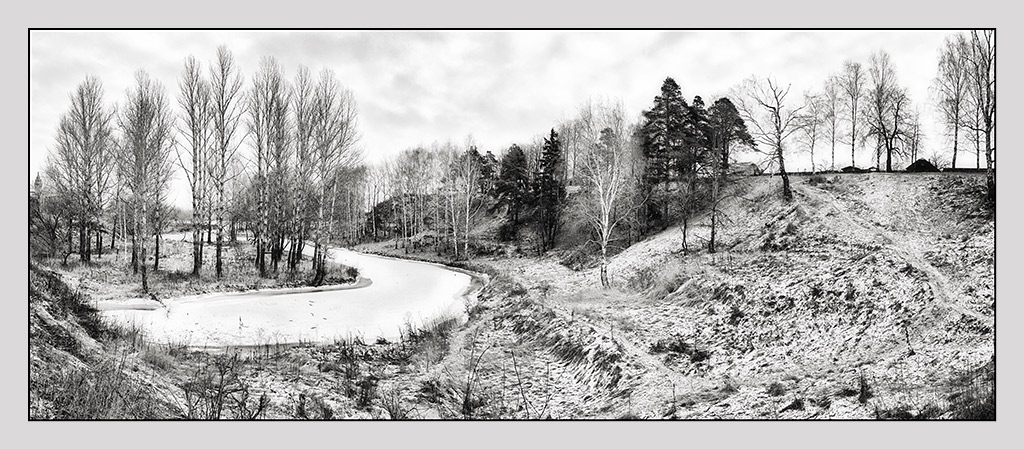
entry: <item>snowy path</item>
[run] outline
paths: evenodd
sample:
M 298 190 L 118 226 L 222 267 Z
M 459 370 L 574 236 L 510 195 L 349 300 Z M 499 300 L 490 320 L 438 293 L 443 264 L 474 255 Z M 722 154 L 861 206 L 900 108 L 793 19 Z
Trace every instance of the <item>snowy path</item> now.
M 134 323 L 144 328 L 148 339 L 157 342 L 183 343 L 192 346 L 225 346 L 307 342 L 330 342 L 336 339 L 358 336 L 371 343 L 378 336 L 392 340 L 399 337 L 408 324 L 415 326 L 441 316 L 462 316 L 464 312 L 464 295 L 476 293 L 468 291 L 471 281 L 471 276 L 438 265 L 363 254 L 343 249 L 333 249 L 328 254 L 333 261 L 358 268 L 364 282 L 348 288 L 306 288 L 250 292 L 220 293 L 164 300 L 164 307 L 142 311 L 137 304 L 101 304 L 106 316 L 124 323 Z

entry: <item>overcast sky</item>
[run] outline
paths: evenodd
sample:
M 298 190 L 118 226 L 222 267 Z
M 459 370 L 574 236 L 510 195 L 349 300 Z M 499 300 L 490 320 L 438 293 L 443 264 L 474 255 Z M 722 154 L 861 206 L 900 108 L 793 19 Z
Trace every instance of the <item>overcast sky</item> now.
M 592 96 L 621 99 L 631 117 L 649 108 L 665 77 L 674 77 L 688 100 L 700 94 L 708 105 L 749 75 L 771 76 L 792 87 L 794 101 L 807 89 L 815 89 L 848 58 L 866 64 L 870 53 L 883 48 L 891 54 L 899 80 L 922 111 L 926 154 L 945 145 L 928 94 L 936 70 L 938 50 L 948 31 L 527 31 L 403 32 L 293 31 L 237 32 L 213 31 L 107 31 L 74 32 L 32 31 L 30 38 L 30 171 L 32 179 L 41 168 L 53 143 L 59 115 L 69 107 L 68 95 L 89 74 L 102 80 L 108 105 L 121 102 L 136 70 L 145 69 L 175 96 L 184 58 L 191 54 L 207 64 L 214 59 L 217 45 L 226 44 L 234 54 L 248 82 L 262 56 L 276 56 L 291 79 L 300 64 L 316 72 L 325 66 L 334 70 L 342 84 L 351 89 L 358 104 L 362 149 L 371 163 L 415 145 L 450 139 L 461 143 L 471 133 L 482 150 L 497 152 L 515 142 L 524 143 L 551 128 L 558 120 L 572 115 L 579 104 Z M 190 203 L 180 175 L 171 199 L 179 207 Z M 795 155 L 786 165 L 797 171 L 811 168 L 808 157 Z M 837 159 L 848 165 L 848 151 L 837 152 Z M 857 165 L 867 164 L 871 156 L 864 152 Z

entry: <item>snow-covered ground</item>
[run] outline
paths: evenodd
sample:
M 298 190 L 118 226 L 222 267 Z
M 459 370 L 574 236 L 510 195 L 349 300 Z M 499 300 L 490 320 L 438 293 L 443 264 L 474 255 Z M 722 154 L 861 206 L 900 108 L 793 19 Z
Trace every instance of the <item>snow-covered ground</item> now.
M 336 248 L 328 254 L 335 262 L 358 268 L 362 281 L 351 288 L 310 288 L 201 295 L 164 301 L 164 306 L 148 310 L 138 304 L 99 304 L 105 315 L 123 323 L 133 323 L 142 326 L 150 341 L 180 343 L 196 346 L 259 345 L 266 344 L 306 342 L 330 342 L 336 339 L 358 336 L 371 342 L 378 336 L 395 340 L 408 325 L 418 326 L 429 320 L 442 316 L 460 316 L 465 313 L 463 296 L 472 281 L 469 275 L 449 270 L 439 265 L 368 255 Z

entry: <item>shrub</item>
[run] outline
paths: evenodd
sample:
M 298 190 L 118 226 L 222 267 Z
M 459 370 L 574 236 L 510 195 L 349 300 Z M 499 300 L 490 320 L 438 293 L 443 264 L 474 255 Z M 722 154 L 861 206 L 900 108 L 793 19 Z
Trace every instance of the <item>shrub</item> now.
M 675 336 L 659 340 L 650 346 L 650 353 L 672 353 L 683 354 L 689 357 L 691 362 L 697 364 L 710 358 L 711 353 L 704 349 L 699 348 L 685 341 L 683 336 L 676 335 Z
M 737 305 L 733 305 L 730 310 L 728 318 L 727 323 L 734 326 L 739 324 L 740 320 L 746 315 L 741 311 Z
M 325 402 L 323 398 L 315 394 L 307 396 L 305 393 L 300 393 L 296 404 L 295 413 L 295 417 L 302 419 L 310 419 L 329 420 L 334 418 L 334 412 L 330 405 Z
M 410 419 L 412 409 L 404 407 L 402 403 L 402 399 L 400 391 L 396 388 L 392 388 L 384 391 L 380 396 L 379 404 L 381 408 L 385 410 L 391 420 L 405 420 Z
M 993 356 L 986 364 L 975 370 L 969 371 L 953 381 L 954 391 L 949 397 L 949 409 L 953 419 L 972 420 L 994 420 L 996 415 L 995 392 L 995 357 Z
M 345 268 L 345 274 L 349 279 L 354 280 L 358 278 L 359 276 L 359 271 L 356 267 L 349 266 Z
M 785 387 L 781 383 L 777 382 L 773 382 L 767 387 L 766 391 L 768 395 L 775 397 L 781 396 L 786 393 Z
M 210 360 L 197 368 L 191 379 L 181 386 L 185 393 L 187 418 L 205 420 L 226 418 L 241 419 L 255 419 L 261 416 L 270 404 L 269 397 L 264 393 L 253 401 L 250 385 L 240 377 L 239 373 L 241 365 L 237 353 L 230 356 L 223 355 L 211 356 Z
M 107 360 L 89 369 L 82 369 L 71 367 L 42 378 L 34 378 L 30 383 L 30 390 L 52 403 L 55 416 L 32 416 L 32 418 L 48 418 L 81 420 L 88 419 L 164 419 L 168 418 L 166 410 L 162 410 L 159 403 L 146 386 L 127 376 L 126 355 L 117 360 Z
M 865 376 L 861 373 L 859 377 L 859 382 L 858 401 L 862 404 L 866 404 L 868 400 L 874 396 L 872 389 L 868 383 Z

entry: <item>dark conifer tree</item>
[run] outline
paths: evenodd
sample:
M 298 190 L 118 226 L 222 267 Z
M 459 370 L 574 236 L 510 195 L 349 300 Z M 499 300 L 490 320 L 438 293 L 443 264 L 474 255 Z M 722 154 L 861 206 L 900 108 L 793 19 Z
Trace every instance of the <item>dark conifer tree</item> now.
M 735 106 L 728 98 L 724 97 L 715 101 L 711 108 L 709 117 L 711 137 L 711 148 L 721 160 L 721 166 L 723 170 L 727 170 L 733 145 L 738 143 L 753 147 L 755 144 L 743 120 Z
M 501 233 L 501 240 L 513 240 L 518 233 L 521 214 L 528 204 L 530 184 L 528 167 L 526 155 L 518 145 L 513 144 L 501 159 L 499 176 L 496 183 L 495 190 L 497 198 L 497 206 L 507 206 L 508 219 Z
M 565 197 L 565 190 L 562 173 L 564 169 L 561 152 L 561 145 L 557 134 L 553 128 L 549 137 L 545 138 L 541 156 L 534 178 L 534 199 L 536 203 L 535 219 L 541 238 L 541 250 L 546 251 L 554 247 L 559 229 L 562 208 Z
M 687 139 L 686 124 L 690 109 L 682 95 L 679 85 L 670 77 L 665 79 L 661 88 L 661 95 L 655 97 L 653 108 L 643 113 L 644 123 L 640 130 L 642 147 L 646 162 L 643 187 L 647 196 L 649 197 L 647 219 L 650 224 L 665 226 L 669 208 L 668 187 L 669 183 L 678 180 L 679 161 L 684 154 Z

